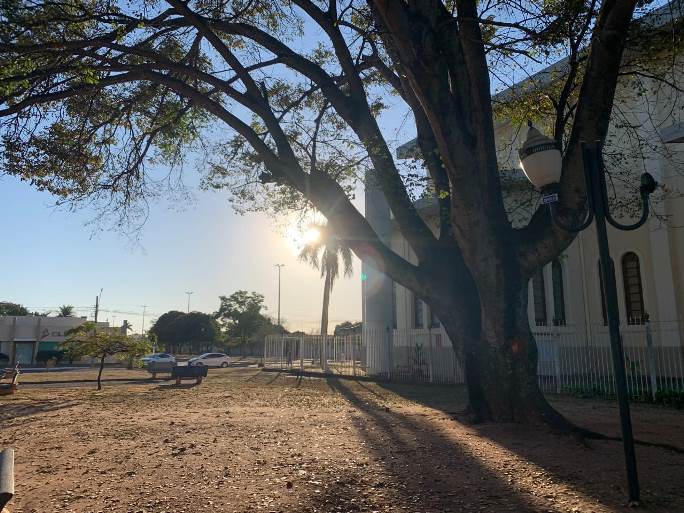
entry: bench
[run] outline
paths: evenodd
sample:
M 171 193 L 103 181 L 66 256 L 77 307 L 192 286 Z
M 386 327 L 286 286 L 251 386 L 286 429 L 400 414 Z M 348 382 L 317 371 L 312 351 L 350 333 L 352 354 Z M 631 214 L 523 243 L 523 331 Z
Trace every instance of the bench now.
M 171 377 L 176 379 L 176 384 L 179 385 L 183 379 L 195 379 L 197 384 L 201 384 L 204 377 L 206 377 L 208 373 L 208 367 L 204 366 L 176 366 L 172 368 Z
M 152 374 L 152 379 L 156 379 L 156 375 L 159 373 L 165 373 L 171 375 L 175 364 L 171 362 L 151 362 L 144 367 L 148 372 Z
M 14 368 L 7 368 L 0 370 L 0 395 L 7 395 L 12 394 L 16 391 L 17 385 L 18 377 L 20 373 L 18 365 Z

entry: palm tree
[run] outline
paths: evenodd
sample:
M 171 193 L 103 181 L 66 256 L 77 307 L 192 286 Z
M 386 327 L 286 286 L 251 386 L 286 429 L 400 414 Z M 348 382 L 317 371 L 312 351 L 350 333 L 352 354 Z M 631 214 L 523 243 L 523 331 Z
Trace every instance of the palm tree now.
M 304 262 L 308 263 L 321 272 L 321 276 L 324 280 L 323 301 L 321 323 L 321 335 L 327 335 L 329 303 L 334 283 L 339 276 L 342 268 L 344 276 L 351 276 L 353 272 L 351 248 L 345 242 L 334 235 L 326 225 L 315 225 L 310 228 L 319 232 L 319 236 L 304 246 L 300 252 L 299 259 Z
M 74 306 L 70 305 L 63 305 L 59 307 L 58 317 L 73 317 L 74 315 Z

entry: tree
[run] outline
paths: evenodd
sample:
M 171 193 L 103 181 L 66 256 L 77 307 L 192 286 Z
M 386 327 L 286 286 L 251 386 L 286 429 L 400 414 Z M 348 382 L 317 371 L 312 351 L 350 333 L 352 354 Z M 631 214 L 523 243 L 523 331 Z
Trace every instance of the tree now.
M 156 337 L 159 344 L 163 345 L 168 352 L 176 352 L 178 345 L 181 342 L 179 330 L 174 325 L 176 320 L 186 315 L 184 312 L 176 311 L 170 311 L 161 315 L 147 331 Z
M 334 331 L 335 336 L 341 336 L 353 334 L 358 334 L 359 336 L 362 332 L 362 322 L 345 321 L 335 326 Z
M 323 298 L 320 335 L 327 335 L 328 327 L 329 302 L 335 280 L 340 276 L 340 258 L 344 276 L 351 276 L 353 272 L 352 253 L 349 246 L 324 225 L 319 225 L 312 228 L 320 234 L 316 239 L 306 244 L 299 253 L 299 259 L 312 265 L 315 269 L 319 269 L 324 282 Z
M 229 296 L 219 296 L 220 302 L 219 309 L 214 315 L 228 337 L 228 340 L 235 340 L 242 344 L 248 343 L 254 339 L 263 327 L 272 324 L 262 313 L 264 299 L 264 295 L 254 292 L 248 292 L 240 289 Z
M 177 311 L 171 311 L 160 316 L 148 332 L 157 337 L 158 342 L 164 345 L 169 352 L 183 351 L 183 347 L 189 352 L 201 352 L 211 347 L 219 339 L 219 329 L 212 315 L 199 312 L 184 313 Z
M 567 221 L 583 216 L 587 205 L 580 141 L 606 141 L 618 77 L 658 76 L 652 65 L 677 61 L 672 54 L 681 44 L 681 23 L 678 19 L 662 29 L 646 24 L 648 52 L 626 52 L 629 31 L 638 0 L 595 1 L 505 0 L 404 1 L 368 0 L 218 2 L 171 0 L 152 2 L 154 10 L 121 1 L 45 0 L 26 4 L 15 0 L 0 5 L 0 108 L 4 170 L 68 201 L 99 201 L 125 218 L 137 214 L 146 197 L 159 193 L 147 165 L 151 161 L 181 168 L 184 151 L 212 128 L 217 137 L 232 133 L 210 148 L 212 171 L 207 186 L 231 189 L 238 202 L 289 208 L 304 205 L 322 212 L 334 233 L 348 244 L 359 258 L 373 261 L 380 270 L 424 300 L 437 315 L 464 363 L 471 409 L 479 419 L 569 425 L 543 398 L 536 381 L 537 352 L 526 314 L 528 279 L 570 245 L 575 235 L 556 227 L 542 204 L 522 226 L 513 226 L 506 211 L 496 151 L 492 90 L 508 85 L 515 69 L 531 70 L 552 62 L 560 52 L 567 57 L 551 91 L 528 112 L 533 117 L 540 105 L 551 111 L 553 135 L 564 151 L 558 212 Z M 395 162 L 389 140 L 377 121 L 388 93 L 398 95 L 413 118 L 427 181 Z M 385 234 L 376 231 L 352 203 L 355 179 L 365 173 L 367 184 L 381 189 L 395 222 L 417 259 L 413 264 L 393 251 Z M 411 201 L 418 181 L 439 204 L 437 231 L 430 228 Z
M 28 310 L 22 305 L 10 302 L 0 302 L 0 315 L 5 316 L 24 316 L 29 315 Z
M 73 317 L 74 315 L 74 307 L 71 305 L 61 305 L 59 308 L 58 317 Z
M 95 322 L 87 322 L 67 332 L 67 338 L 61 343 L 60 348 L 63 352 L 71 357 L 89 356 L 100 360 L 97 381 L 97 391 L 101 390 L 101 378 L 106 358 L 110 356 L 131 357 L 139 357 L 149 352 L 152 348 L 147 340 L 127 337 L 123 334 L 115 333 L 108 333 L 104 331 L 95 331 Z

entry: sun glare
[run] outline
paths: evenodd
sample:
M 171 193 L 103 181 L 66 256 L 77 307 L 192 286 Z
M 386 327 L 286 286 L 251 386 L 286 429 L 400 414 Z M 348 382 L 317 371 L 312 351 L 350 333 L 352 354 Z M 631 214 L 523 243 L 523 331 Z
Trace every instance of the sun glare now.
M 298 223 L 293 223 L 287 230 L 285 234 L 285 239 L 288 246 L 293 255 L 298 255 L 305 245 L 313 243 L 319 240 L 321 236 L 320 230 L 314 227 L 303 227 Z

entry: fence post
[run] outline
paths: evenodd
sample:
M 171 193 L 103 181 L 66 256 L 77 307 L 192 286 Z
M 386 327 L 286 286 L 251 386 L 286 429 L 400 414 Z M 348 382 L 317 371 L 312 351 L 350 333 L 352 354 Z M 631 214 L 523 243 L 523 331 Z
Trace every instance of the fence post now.
M 429 352 L 428 356 L 429 378 L 430 383 L 434 382 L 433 356 L 433 352 L 432 333 L 431 326 L 428 329 L 428 348 Z
M 299 349 L 300 361 L 300 373 L 303 374 L 304 372 L 304 344 L 305 338 L 304 340 L 304 335 L 300 335 L 300 345 Z
M 651 395 L 653 400 L 655 401 L 658 386 L 657 385 L 656 363 L 655 358 L 655 353 L 653 345 L 652 334 L 650 324 L 650 320 L 646 319 L 645 325 L 646 335 L 646 339 L 647 355 L 649 363 L 649 372 Z
M 355 347 L 357 339 L 356 335 L 351 335 L 351 346 L 352 368 L 353 373 L 352 371 L 353 376 L 356 376 L 356 354 Z
M 561 374 L 560 351 L 560 339 L 551 338 L 552 345 L 553 351 L 554 365 L 554 369 L 556 381 L 556 393 L 561 393 Z

